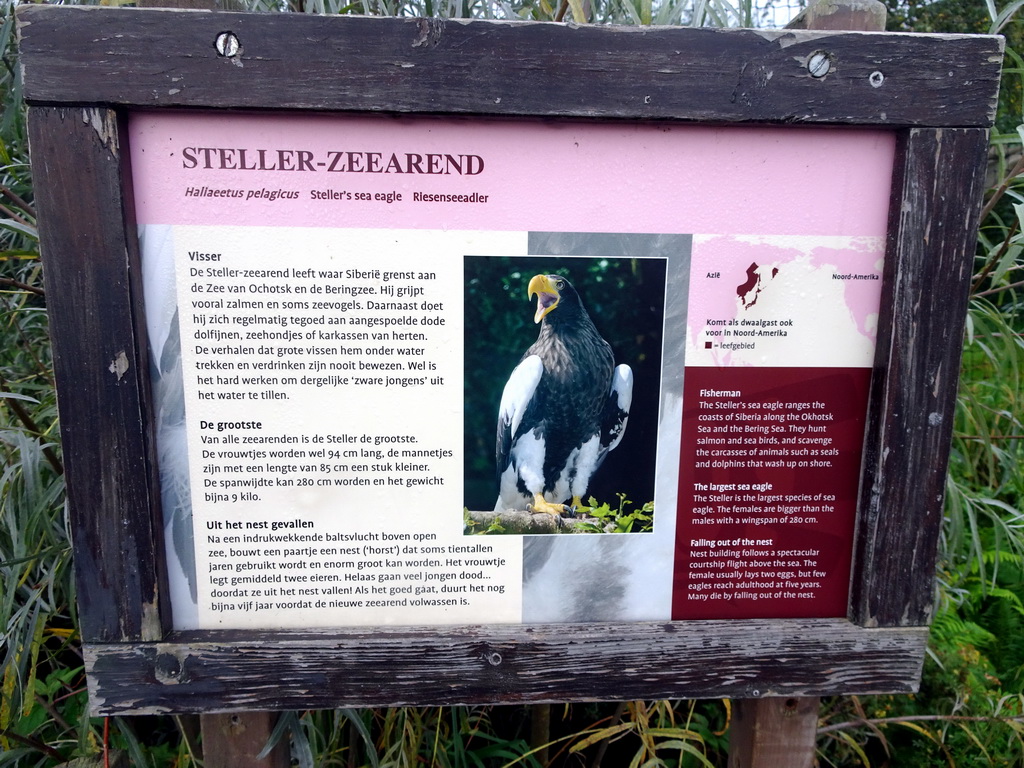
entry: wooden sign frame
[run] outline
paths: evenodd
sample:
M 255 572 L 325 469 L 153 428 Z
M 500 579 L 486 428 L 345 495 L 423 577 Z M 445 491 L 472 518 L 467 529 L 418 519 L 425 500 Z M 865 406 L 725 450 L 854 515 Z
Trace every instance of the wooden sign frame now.
M 979 199 L 1001 65 L 1002 38 L 836 32 L 580 27 L 558 24 L 239 14 L 196 11 L 30 6 L 17 9 L 66 466 L 82 633 L 93 713 L 115 714 L 655 698 L 801 696 L 914 690 L 919 680 L 932 610 L 933 577 Z M 139 261 L 125 135 L 127 114 L 139 110 L 274 110 L 767 125 L 870 126 L 894 131 L 897 145 L 880 322 L 863 457 L 848 618 L 586 624 L 358 628 L 305 631 L 173 631 L 169 617 Z

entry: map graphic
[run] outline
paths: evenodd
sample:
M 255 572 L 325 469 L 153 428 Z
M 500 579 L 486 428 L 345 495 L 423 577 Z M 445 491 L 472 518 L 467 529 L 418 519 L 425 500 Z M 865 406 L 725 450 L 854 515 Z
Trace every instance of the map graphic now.
M 762 276 L 759 272 L 760 268 L 756 262 L 752 262 L 746 271 L 746 281 L 737 287 L 737 294 L 744 309 L 748 309 L 756 303 L 763 286 Z M 778 275 L 778 268 L 773 267 L 768 278 L 772 279 Z
M 691 266 L 686 358 L 687 366 L 812 366 L 819 367 L 870 366 L 873 354 L 881 285 L 884 243 L 882 238 L 805 237 L 695 236 Z

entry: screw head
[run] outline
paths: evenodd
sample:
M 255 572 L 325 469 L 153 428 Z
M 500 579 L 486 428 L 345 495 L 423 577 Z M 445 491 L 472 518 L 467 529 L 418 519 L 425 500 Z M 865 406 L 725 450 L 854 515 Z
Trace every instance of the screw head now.
M 228 31 L 218 34 L 215 40 L 215 47 L 219 55 L 223 57 L 230 58 L 237 56 L 240 52 L 241 46 L 237 36 L 233 33 Z
M 873 71 L 869 76 L 869 83 L 873 88 L 877 88 L 881 86 L 884 82 L 884 75 L 879 71 Z
M 833 58 L 830 53 L 823 51 L 816 51 L 809 56 L 806 63 L 806 67 L 809 74 L 816 79 L 822 78 L 829 74 L 832 70 L 833 64 Z

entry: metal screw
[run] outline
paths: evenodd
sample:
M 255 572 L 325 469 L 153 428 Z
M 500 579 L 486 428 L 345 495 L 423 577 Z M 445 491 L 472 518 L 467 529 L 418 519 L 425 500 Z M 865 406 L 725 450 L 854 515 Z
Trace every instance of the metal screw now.
M 239 54 L 241 47 L 240 43 L 236 35 L 231 32 L 222 32 L 216 38 L 215 43 L 215 47 L 219 55 L 228 58 L 233 58 Z
M 875 71 L 870 74 L 869 78 L 869 82 L 872 87 L 876 88 L 880 87 L 883 83 L 885 78 L 883 74 L 879 71 Z
M 808 59 L 806 65 L 807 70 L 812 77 L 817 78 L 823 78 L 831 72 L 833 62 L 832 57 L 829 53 L 822 51 L 818 51 L 811 54 Z
M 487 656 L 487 660 L 491 665 L 496 666 L 500 665 L 502 661 L 502 657 L 500 653 L 493 652 Z

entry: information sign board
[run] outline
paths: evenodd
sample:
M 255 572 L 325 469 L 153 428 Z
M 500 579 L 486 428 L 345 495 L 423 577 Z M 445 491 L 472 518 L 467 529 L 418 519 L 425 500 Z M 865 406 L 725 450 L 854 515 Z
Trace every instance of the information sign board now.
M 892 133 L 597 125 L 551 126 L 488 121 L 467 125 L 434 119 L 143 115 L 131 116 L 129 136 L 151 343 L 157 377 L 159 425 L 166 525 L 173 579 L 175 625 L 181 628 L 317 626 L 846 615 L 856 493 L 878 312 L 894 142 Z M 535 273 L 565 275 L 633 379 L 627 427 L 584 491 L 643 516 L 617 528 L 612 520 L 568 526 L 593 533 L 547 540 L 509 536 L 465 537 L 505 529 L 465 523 L 463 509 L 524 508 L 528 499 L 497 498 L 494 434 L 506 380 L 538 333 L 526 287 Z M 815 183 L 846 190 L 853 204 L 838 196 L 808 217 L 800 201 Z M 773 187 L 773 195 L 730 215 L 737 184 Z M 605 200 L 560 195 L 563 186 L 610 191 Z M 594 601 L 584 596 L 596 579 L 621 593 Z M 549 502 L 569 502 L 572 493 L 545 486 Z M 523 211 L 529 198 L 552 203 Z
M 65 440 L 87 658 L 95 712 L 566 700 L 650 696 L 748 696 L 908 690 L 917 683 L 924 646 L 973 220 L 960 218 L 977 196 L 1001 48 L 997 38 L 786 32 L 577 29 L 561 26 L 26 7 L 19 14 Z M 344 71 L 315 93 L 284 62 L 311 35 L 333 40 L 307 68 Z M 570 98 L 555 62 L 570 54 L 615 73 Z M 157 75 L 132 44 L 144 38 L 173 60 Z M 423 100 L 440 60 L 459 75 Z M 482 63 L 512 47 L 511 72 L 498 77 Z M 624 100 L 619 79 L 651 85 Z M 714 46 L 722 78 L 702 76 Z M 904 104 L 912 65 L 918 106 Z M 641 676 L 625 660 L 650 657 Z M 629 54 L 642 35 L 644 58 Z

